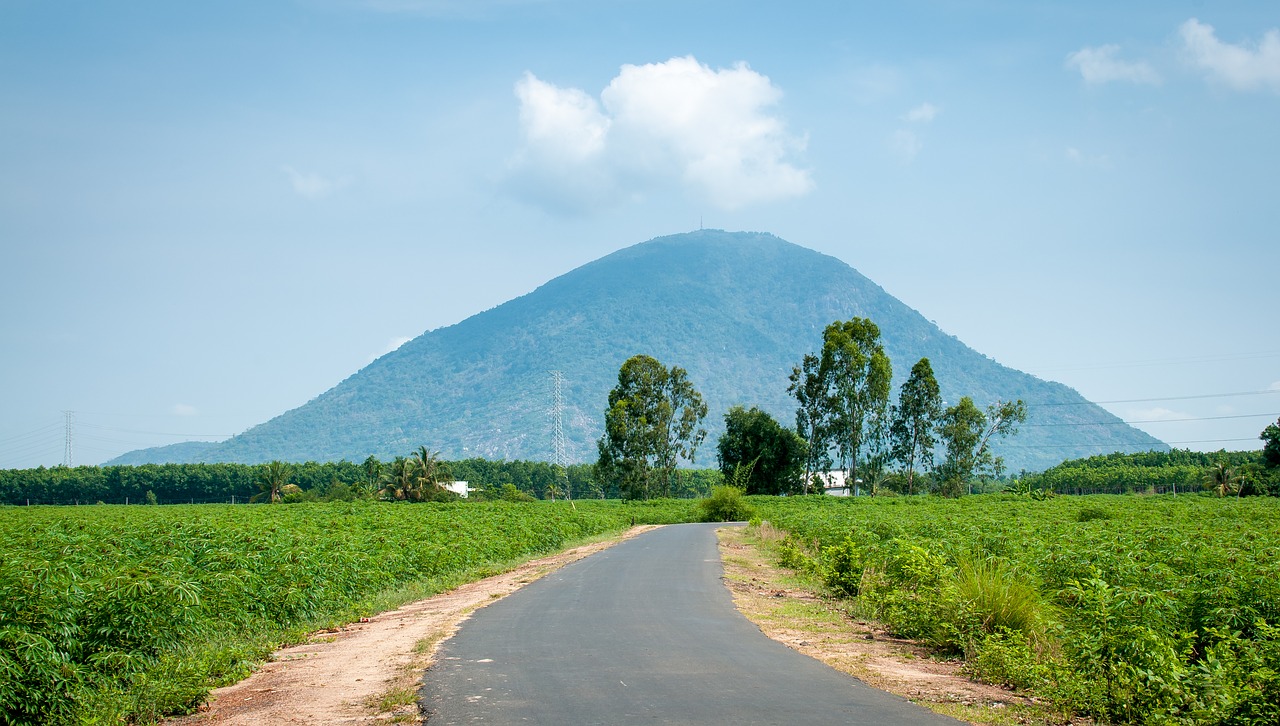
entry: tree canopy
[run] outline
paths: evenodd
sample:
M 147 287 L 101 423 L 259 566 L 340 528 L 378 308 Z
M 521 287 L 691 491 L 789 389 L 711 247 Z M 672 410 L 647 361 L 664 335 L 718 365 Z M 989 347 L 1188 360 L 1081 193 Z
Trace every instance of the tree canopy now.
M 725 480 L 729 481 L 740 467 L 747 467 L 745 486 L 746 494 L 768 494 L 772 495 L 801 493 L 803 489 L 803 470 L 807 449 L 805 441 L 793 431 L 782 426 L 769 414 L 755 407 L 748 409 L 735 405 L 724 415 L 725 431 L 717 444 L 717 457 Z
M 914 493 L 915 474 L 918 469 L 927 469 L 932 467 L 934 452 L 937 442 L 935 430 L 943 412 L 943 405 L 938 384 L 928 358 L 921 358 L 913 367 L 908 379 L 900 391 L 898 403 L 892 409 L 889 433 L 890 451 L 893 459 L 902 464 L 906 475 L 905 489 L 908 494 Z
M 619 372 L 617 385 L 610 391 L 605 419 L 605 434 L 597 443 L 599 455 L 597 469 L 600 478 L 615 483 L 624 499 L 638 499 L 671 496 L 676 489 L 674 480 L 676 467 L 680 459 L 693 463 L 698 447 L 707 435 L 702 423 L 707 414 L 707 405 L 689 380 L 686 370 L 677 366 L 668 369 L 650 355 L 636 355 L 624 362 Z

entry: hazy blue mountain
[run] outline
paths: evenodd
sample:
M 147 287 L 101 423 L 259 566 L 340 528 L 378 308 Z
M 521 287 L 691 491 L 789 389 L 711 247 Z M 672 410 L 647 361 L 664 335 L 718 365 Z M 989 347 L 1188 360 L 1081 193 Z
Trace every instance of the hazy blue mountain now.
M 406 455 L 421 444 L 450 458 L 551 458 L 551 369 L 564 372 L 563 418 L 569 456 L 576 461 L 593 461 L 608 393 L 624 360 L 637 353 L 650 354 L 665 364 L 683 366 L 709 403 L 709 437 L 697 462 L 714 466 L 714 445 L 725 411 L 733 404 L 758 405 L 786 424 L 794 423 L 794 402 L 786 395 L 787 375 L 805 353 L 817 351 L 825 325 L 859 315 L 877 322 L 899 385 L 919 357 L 929 356 L 947 402 L 969 395 L 981 406 L 997 398 L 1026 400 L 1030 417 L 1019 436 L 999 448 L 1012 470 L 1045 468 L 1068 458 L 1122 450 L 1165 449 L 1165 445 L 1089 402 L 1072 389 L 1005 367 L 962 344 L 843 262 L 766 234 L 705 230 L 655 239 L 617 252 L 551 280 L 533 292 L 453 325 L 423 334 L 372 363 L 313 400 L 215 446 L 177 452 L 207 461 L 327 460 Z M 168 448 L 149 452 L 164 461 Z

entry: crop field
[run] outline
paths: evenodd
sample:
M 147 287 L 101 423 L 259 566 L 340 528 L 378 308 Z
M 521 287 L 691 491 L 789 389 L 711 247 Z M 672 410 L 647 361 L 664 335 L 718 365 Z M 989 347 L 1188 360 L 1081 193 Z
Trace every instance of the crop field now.
M 1115 723 L 1280 724 L 1280 502 L 1273 498 L 1217 498 L 1200 495 L 1058 497 L 1042 501 L 1011 495 L 984 495 L 951 500 L 931 498 L 840 499 L 819 497 L 752 500 L 761 516 L 792 535 L 780 550 L 784 565 L 814 570 L 862 616 L 877 618 L 901 636 L 921 639 L 964 658 L 970 675 L 989 682 L 1020 687 L 1052 703 L 1063 716 L 1084 715 Z
M 278 645 L 314 629 L 349 621 L 496 571 L 500 563 L 560 549 L 571 540 L 620 530 L 632 523 L 688 521 L 694 517 L 693 501 L 623 504 L 618 502 L 528 503 L 393 504 L 366 502 L 266 506 L 113 506 L 0 508 L 0 723 L 117 723 L 154 720 L 158 715 L 188 711 L 203 701 L 212 686 L 242 677 Z

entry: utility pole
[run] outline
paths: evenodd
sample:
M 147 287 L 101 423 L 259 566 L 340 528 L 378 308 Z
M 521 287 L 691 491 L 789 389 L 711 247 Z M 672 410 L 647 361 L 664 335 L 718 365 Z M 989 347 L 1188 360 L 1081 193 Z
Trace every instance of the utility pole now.
M 553 429 L 552 438 L 552 462 L 557 474 L 557 478 L 563 485 L 566 499 L 572 502 L 570 487 L 567 474 L 567 457 L 565 449 L 565 440 L 563 428 L 563 399 L 562 395 L 563 381 L 563 372 L 558 370 L 553 370 L 549 372 L 552 377 L 552 404 L 551 413 Z
M 73 465 L 73 448 L 74 426 L 74 411 L 68 410 L 64 410 L 65 422 L 65 433 L 64 466 L 70 469 Z

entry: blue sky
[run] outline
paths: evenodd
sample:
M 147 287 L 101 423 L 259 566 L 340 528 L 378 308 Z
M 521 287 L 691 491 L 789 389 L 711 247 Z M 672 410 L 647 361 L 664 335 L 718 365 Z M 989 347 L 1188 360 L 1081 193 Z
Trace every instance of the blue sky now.
M 0 468 L 62 462 L 65 410 L 75 411 L 74 462 L 94 464 L 131 449 L 195 438 L 221 439 L 308 401 L 404 340 L 495 306 L 587 261 L 656 236 L 705 227 L 765 231 L 842 259 L 976 349 L 1010 366 L 1065 383 L 1163 440 L 1196 449 L 1258 448 L 1257 433 L 1280 415 L 1280 328 L 1274 321 L 1280 211 L 1280 5 L 1270 2 L 1031 2 L 775 3 L 548 0 L 315 0 L 209 3 L 0 1 Z

